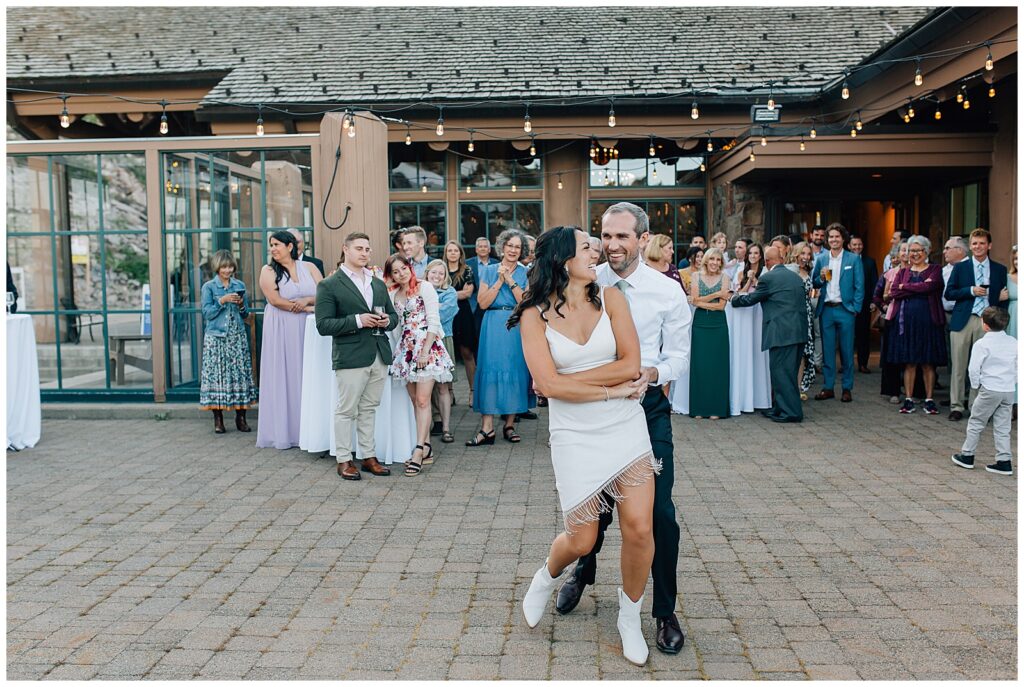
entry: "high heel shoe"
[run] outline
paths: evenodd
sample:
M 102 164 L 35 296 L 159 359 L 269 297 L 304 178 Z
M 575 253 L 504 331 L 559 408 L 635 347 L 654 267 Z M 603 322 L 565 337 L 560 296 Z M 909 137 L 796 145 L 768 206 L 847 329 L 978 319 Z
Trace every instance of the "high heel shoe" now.
M 543 617 L 547 604 L 556 585 L 556 581 L 564 571 L 560 572 L 558 576 L 552 577 L 548 571 L 548 563 L 546 559 L 544 564 L 535 574 L 522 602 L 522 608 L 525 619 L 529 627 L 534 628 Z
M 416 476 L 421 472 L 423 465 L 423 459 L 419 462 L 414 461 L 413 457 L 412 457 L 404 463 L 404 476 Z M 422 452 L 424 447 L 421 445 L 416 445 L 413 452 L 413 456 L 416 450 L 420 450 Z
M 485 445 L 493 445 L 495 442 L 495 434 L 494 430 L 486 433 L 481 428 L 477 433 L 473 439 L 465 442 L 465 445 L 469 447 L 473 447 Z
M 643 636 L 641 629 L 641 609 L 643 596 L 634 603 L 619 587 L 618 591 L 619 603 L 619 610 L 617 622 L 617 627 L 622 643 L 624 657 L 629 661 L 639 666 L 644 665 L 648 659 L 649 651 L 647 643 Z
M 422 465 L 430 465 L 434 463 L 433 453 L 432 446 L 430 442 L 425 442 L 422 447 L 427 451 L 423 458 Z

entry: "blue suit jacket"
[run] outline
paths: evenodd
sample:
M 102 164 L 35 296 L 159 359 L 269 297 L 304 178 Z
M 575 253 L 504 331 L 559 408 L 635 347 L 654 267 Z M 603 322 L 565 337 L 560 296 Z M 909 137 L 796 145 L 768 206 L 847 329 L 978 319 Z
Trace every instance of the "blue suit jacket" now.
M 865 293 L 863 264 L 860 256 L 848 250 L 844 250 L 842 257 L 839 279 L 840 290 L 843 307 L 855 315 L 860 312 Z M 820 273 L 823 267 L 828 267 L 830 256 L 830 250 L 822 250 L 816 258 L 812 273 L 812 282 L 815 288 L 823 290 L 818 300 L 817 312 L 819 316 L 825 307 L 826 297 L 824 291 L 828 285 L 821 277 Z
M 951 331 L 961 331 L 967 324 L 971 316 L 975 297 L 972 292 L 975 282 L 974 259 L 972 255 L 954 265 L 949 277 L 944 294 L 945 299 L 955 301 L 949 324 Z M 1008 301 L 999 301 L 999 295 L 1007 283 L 1007 267 L 990 259 L 990 282 L 988 290 L 989 305 L 1008 308 Z

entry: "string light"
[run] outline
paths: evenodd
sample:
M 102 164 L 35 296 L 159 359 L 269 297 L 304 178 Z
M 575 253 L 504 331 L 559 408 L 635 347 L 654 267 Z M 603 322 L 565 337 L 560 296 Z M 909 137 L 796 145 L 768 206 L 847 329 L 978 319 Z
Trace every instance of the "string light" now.
M 959 104 L 963 102 L 965 98 L 965 87 L 962 83 L 961 86 L 957 94 L 956 98 L 956 102 Z
M 265 132 L 264 127 L 262 116 L 262 106 L 261 103 L 258 107 L 258 116 L 256 124 L 256 136 L 263 136 Z
M 916 70 L 914 78 L 914 84 L 919 87 L 923 85 L 924 82 L 920 67 L 920 58 L 918 58 L 917 63 Z
M 769 94 L 767 102 L 767 109 L 770 111 L 774 111 L 776 103 L 773 97 L 773 85 L 769 85 Z
M 990 46 L 990 43 L 986 42 L 986 46 L 988 49 L 986 60 L 984 66 L 986 71 L 992 71 L 994 68 L 994 64 Z
M 750 148 L 749 161 L 752 162 L 756 161 L 756 158 L 753 144 L 750 144 Z
M 356 134 L 356 127 L 354 117 L 354 115 L 350 113 L 349 116 L 349 125 L 347 134 L 349 138 L 354 138 Z
M 690 114 L 692 120 L 699 120 L 699 111 L 698 104 L 695 100 L 691 106 L 691 110 Z
M 435 131 L 437 136 L 444 136 L 444 127 L 443 108 L 439 108 L 439 116 L 436 127 Z
M 908 110 L 908 115 L 910 118 L 914 118 L 916 113 L 913 106 L 912 101 L 909 103 Z
M 589 153 L 590 158 L 592 159 L 596 158 L 597 152 L 596 138 L 591 137 L 591 143 Z
M 475 148 L 474 140 L 473 136 L 475 129 L 469 129 L 469 141 L 467 147 L 467 151 L 471 153 L 474 152 Z
M 168 103 L 161 99 L 162 112 L 159 127 L 159 131 L 161 135 L 165 135 L 169 132 L 169 127 L 166 109 Z
M 532 133 L 532 124 L 531 119 L 529 113 L 529 106 L 527 103 L 525 112 L 524 119 L 523 129 L 525 133 Z
M 704 159 L 702 157 L 702 160 L 699 168 L 702 173 L 707 171 L 706 170 L 706 164 Z
M 70 127 L 70 118 L 66 103 L 67 103 L 67 96 L 62 96 L 63 108 L 60 117 L 60 126 L 66 129 Z
M 810 130 L 809 135 L 811 139 L 815 139 L 817 135 L 816 129 L 813 120 L 812 121 L 812 125 Z
M 939 104 L 938 106 L 937 104 L 936 109 L 934 116 L 935 120 L 941 120 L 942 116 L 941 112 L 939 108 Z
M 343 117 L 342 126 L 343 130 L 346 132 L 351 124 L 351 110 L 346 110 Z
M 656 157 L 656 152 L 653 134 L 649 138 L 649 157 Z
M 804 151 L 806 150 L 806 146 L 803 135 L 802 137 L 801 135 L 800 144 L 800 151 Z
M 518 192 L 517 191 L 517 186 L 514 182 L 511 187 L 511 191 L 514 193 Z
M 466 194 L 471 194 L 472 190 L 472 186 L 468 185 L 466 187 Z
M 844 80 L 842 85 L 841 96 L 843 100 L 848 100 L 850 97 L 850 91 L 847 80 L 848 72 L 844 72 Z
M 850 133 L 851 138 L 856 138 L 857 134 L 857 131 L 855 127 L 853 128 L 851 128 Z
M 425 184 L 423 184 L 421 188 L 422 193 L 427 193 L 427 185 Z
M 970 102 L 969 100 L 966 96 L 963 102 L 963 109 L 967 111 L 970 107 Z
M 713 152 L 714 148 L 710 135 L 710 130 L 708 133 L 709 135 L 706 146 L 707 152 L 709 153 Z
M 991 85 L 988 92 L 988 97 L 990 98 L 994 98 L 996 94 L 996 90 L 993 85 Z
M 616 119 L 614 111 L 613 102 L 610 106 L 608 117 L 608 126 L 613 129 L 616 125 Z
M 856 116 L 855 127 L 857 131 L 861 131 L 863 127 L 863 123 L 862 123 L 860 110 L 858 110 Z
M 763 131 L 760 140 L 760 144 L 762 147 L 766 147 L 768 143 L 768 141 L 765 133 Z
M 531 133 L 531 144 L 529 150 L 531 157 L 536 157 L 536 152 L 535 135 Z
M 562 174 L 558 172 L 557 177 L 557 189 L 561 191 L 564 187 L 564 185 L 562 179 Z
M 410 146 L 412 145 L 412 141 L 410 124 L 406 121 L 406 127 L 407 129 L 405 139 L 405 145 Z

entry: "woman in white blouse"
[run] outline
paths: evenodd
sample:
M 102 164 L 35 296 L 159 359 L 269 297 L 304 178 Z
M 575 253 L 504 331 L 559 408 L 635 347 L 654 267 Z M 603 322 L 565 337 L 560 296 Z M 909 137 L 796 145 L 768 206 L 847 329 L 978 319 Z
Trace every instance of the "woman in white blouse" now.
M 400 338 L 389 372 L 395 378 L 404 380 L 415 410 L 416 420 L 416 445 L 403 473 L 408 476 L 418 475 L 423 465 L 433 463 L 433 453 L 429 438 L 431 423 L 430 401 L 434 383 L 452 382 L 454 365 L 444 346 L 437 291 L 430 283 L 416 279 L 411 259 L 399 254 L 393 254 L 384 262 L 384 278 L 393 284 L 394 305 L 399 317 Z

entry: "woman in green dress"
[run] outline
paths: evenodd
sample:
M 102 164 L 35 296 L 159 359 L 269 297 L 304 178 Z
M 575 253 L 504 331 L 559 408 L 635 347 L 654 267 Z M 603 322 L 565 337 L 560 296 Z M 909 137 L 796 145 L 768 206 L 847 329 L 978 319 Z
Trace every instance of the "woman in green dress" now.
M 723 273 L 724 256 L 720 250 L 713 248 L 705 252 L 700 268 L 693 281 L 695 285 L 687 299 L 696 309 L 693 319 L 691 337 L 690 393 L 690 418 L 730 418 L 729 391 L 730 386 L 729 353 L 729 333 L 725 310 L 730 293 L 730 283 Z

